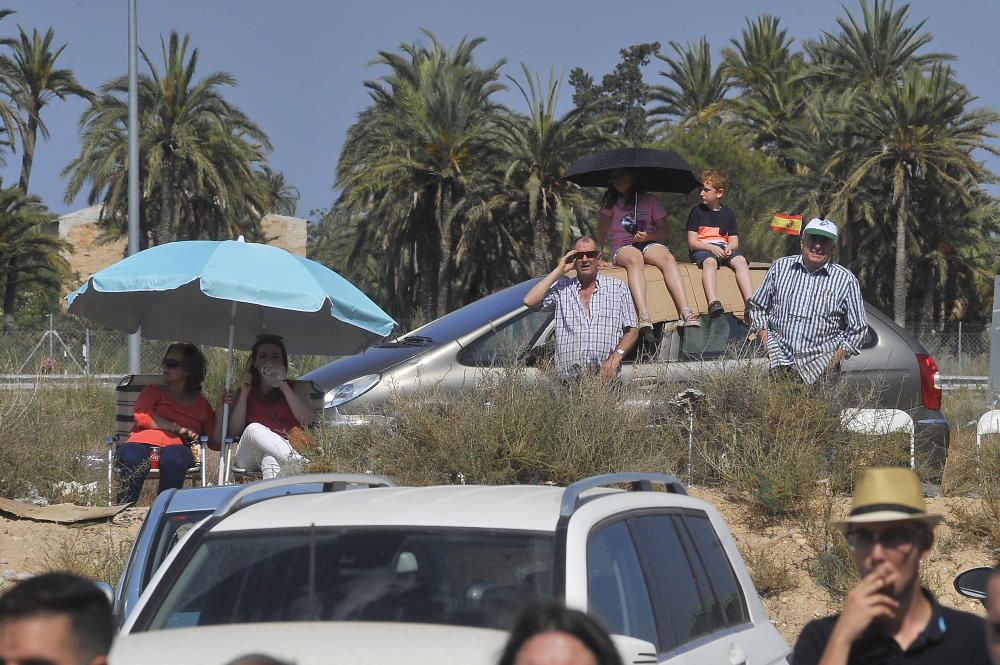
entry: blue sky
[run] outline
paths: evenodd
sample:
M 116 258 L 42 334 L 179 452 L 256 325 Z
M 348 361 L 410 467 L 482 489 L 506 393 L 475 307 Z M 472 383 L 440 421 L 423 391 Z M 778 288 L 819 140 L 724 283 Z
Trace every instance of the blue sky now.
M 614 3 L 585 0 L 372 0 L 342 3 L 325 0 L 138 0 L 139 42 L 159 64 L 159 39 L 173 29 L 191 34 L 191 44 L 200 50 L 199 73 L 228 70 L 240 84 L 225 94 L 268 133 L 275 147 L 269 163 L 302 192 L 297 215 L 306 216 L 310 209 L 328 207 L 333 199 L 334 170 L 345 133 L 369 100 L 362 81 L 377 78 L 384 71 L 366 65 L 381 50 L 395 51 L 400 43 L 422 40 L 421 28 L 428 28 L 450 47 L 466 35 L 488 39 L 475 52 L 481 65 L 506 58 L 505 74 L 520 76 L 520 62 L 546 77 L 551 67 L 558 76 L 579 65 L 598 79 L 616 65 L 620 48 L 642 42 L 684 42 L 707 36 L 716 54 L 745 26 L 745 18 L 767 13 L 777 15 L 791 36 L 801 40 L 836 30 L 835 18 L 846 14 L 841 3 L 827 0 L 714 0 L 704 4 L 663 0 Z M 127 0 L 8 0 L 0 4 L 18 12 L 0 23 L 0 33 L 15 34 L 17 23 L 26 29 L 54 27 L 57 44 L 68 44 L 58 63 L 74 70 L 80 82 L 92 89 L 127 71 Z M 997 47 L 1000 4 L 994 0 L 915 0 L 909 4 L 912 20 L 927 19 L 925 26 L 934 36 L 930 49 L 954 54 L 960 79 L 979 97 L 977 104 L 1000 110 L 1000 51 Z M 78 152 L 77 124 L 85 103 L 72 99 L 46 107 L 43 117 L 52 135 L 37 148 L 30 189 L 59 214 L 85 206 L 84 196 L 68 204 L 63 201 L 65 183 L 58 174 Z M 16 183 L 21 156 L 10 155 L 0 173 L 6 183 Z M 571 107 L 572 88 L 564 83 L 560 101 L 563 112 Z M 657 60 L 646 70 L 649 82 L 665 81 L 657 73 L 663 65 Z M 499 99 L 514 108 L 521 108 L 521 99 L 509 91 Z M 989 166 L 1000 174 L 1000 159 L 989 158 Z M 844 3 L 851 12 L 859 14 L 857 0 Z

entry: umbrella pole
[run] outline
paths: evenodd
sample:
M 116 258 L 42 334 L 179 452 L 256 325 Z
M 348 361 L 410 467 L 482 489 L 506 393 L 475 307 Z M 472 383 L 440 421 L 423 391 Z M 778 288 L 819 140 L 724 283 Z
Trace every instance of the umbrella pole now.
M 235 324 L 237 304 L 234 300 L 231 309 L 231 316 L 228 342 L 226 372 L 224 387 L 224 396 L 229 390 L 232 378 L 235 328 Z M 218 485 L 223 485 L 225 478 L 225 467 L 227 456 L 225 448 L 225 440 L 228 435 L 228 430 L 230 406 L 224 399 L 223 404 L 222 433 L 220 432 L 222 439 L 220 442 L 220 453 L 218 475 Z

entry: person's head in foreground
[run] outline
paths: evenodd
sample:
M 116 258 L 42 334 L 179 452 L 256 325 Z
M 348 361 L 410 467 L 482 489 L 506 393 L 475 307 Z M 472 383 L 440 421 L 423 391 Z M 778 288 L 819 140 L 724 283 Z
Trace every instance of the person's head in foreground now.
M 987 645 L 993 665 L 1000 665 L 1000 563 L 998 563 L 989 578 L 987 584 L 987 598 L 986 637 Z
M 907 468 L 872 468 L 863 470 L 857 482 L 850 513 L 846 519 L 831 522 L 831 526 L 842 529 L 853 557 L 859 576 L 863 582 L 867 579 L 879 589 L 882 594 L 897 600 L 911 598 L 919 593 L 919 563 L 928 557 L 934 542 L 933 528 L 943 519 L 941 515 L 928 513 L 919 479 L 913 471 Z
M 293 665 L 286 661 L 278 659 L 268 655 L 259 653 L 252 653 L 240 656 L 226 663 L 225 665 Z
M 4 665 L 106 665 L 114 633 L 111 604 L 105 594 L 89 580 L 67 573 L 56 572 L 35 576 L 20 582 L 0 596 L 0 662 Z
M 518 617 L 497 665 L 621 665 L 622 661 L 609 635 L 596 621 L 586 614 L 551 601 L 544 601 L 527 606 Z

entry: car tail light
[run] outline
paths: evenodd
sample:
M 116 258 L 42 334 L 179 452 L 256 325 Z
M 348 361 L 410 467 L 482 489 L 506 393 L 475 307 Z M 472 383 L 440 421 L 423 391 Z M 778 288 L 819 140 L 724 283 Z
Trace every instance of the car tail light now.
M 940 376 L 937 365 L 932 357 L 926 354 L 917 354 L 918 361 L 920 372 L 921 394 L 922 401 L 925 407 L 932 410 L 939 410 L 941 406 L 942 392 L 940 381 Z

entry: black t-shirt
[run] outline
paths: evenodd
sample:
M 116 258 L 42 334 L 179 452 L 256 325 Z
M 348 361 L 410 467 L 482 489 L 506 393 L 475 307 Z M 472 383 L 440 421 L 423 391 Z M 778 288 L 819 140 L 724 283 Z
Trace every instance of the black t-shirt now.
M 932 615 L 926 627 L 904 653 L 894 638 L 880 630 L 879 626 L 873 623 L 851 647 L 847 665 L 885 665 L 889 664 L 924 665 L 938 664 L 991 665 L 985 642 L 985 627 L 982 619 L 973 614 L 941 606 L 928 590 L 922 589 L 932 606 Z M 795 644 L 791 661 L 792 665 L 814 665 L 819 662 L 839 614 L 812 621 L 806 625 Z
M 725 242 L 727 237 L 739 234 L 735 215 L 731 208 L 723 206 L 717 211 L 713 211 L 703 204 L 699 204 L 690 211 L 685 230 L 696 232 L 700 241 L 709 242 Z

